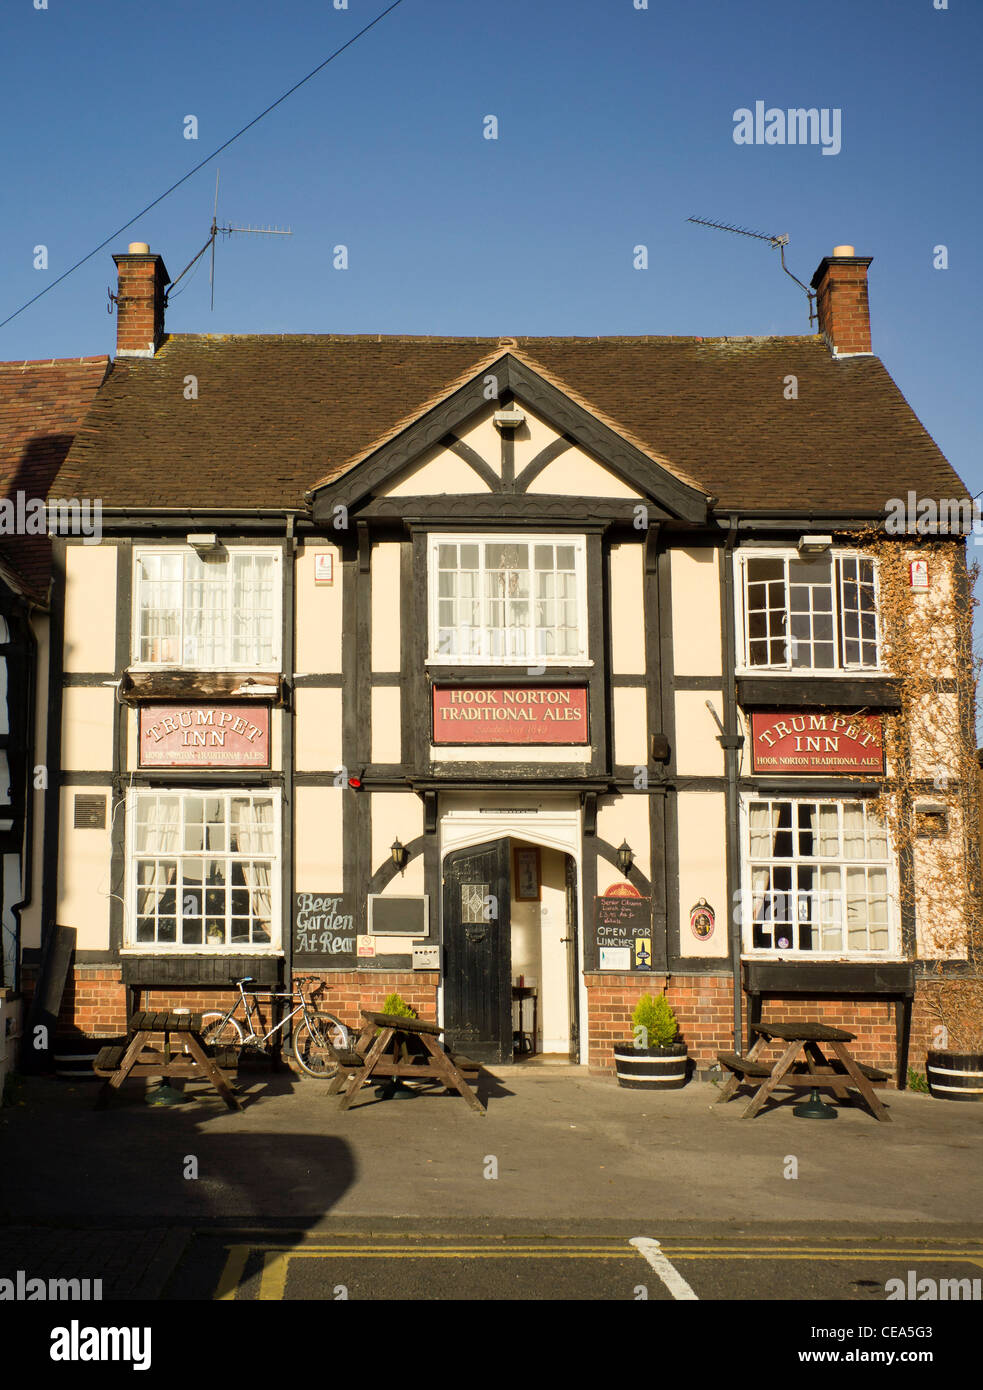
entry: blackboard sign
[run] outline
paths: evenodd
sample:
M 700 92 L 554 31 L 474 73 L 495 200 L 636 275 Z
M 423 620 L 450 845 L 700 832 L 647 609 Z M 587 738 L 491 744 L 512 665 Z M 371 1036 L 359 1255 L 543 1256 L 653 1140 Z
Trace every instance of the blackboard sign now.
M 600 969 L 626 972 L 636 970 L 650 970 L 652 966 L 652 898 L 612 896 L 595 897 L 594 922 Z
M 373 935 L 403 935 L 422 938 L 429 936 L 429 899 L 427 895 L 368 895 L 368 930 Z
M 294 962 L 328 964 L 338 968 L 354 967 L 356 952 L 356 929 L 352 903 L 343 894 L 325 893 L 295 893 L 293 952 Z

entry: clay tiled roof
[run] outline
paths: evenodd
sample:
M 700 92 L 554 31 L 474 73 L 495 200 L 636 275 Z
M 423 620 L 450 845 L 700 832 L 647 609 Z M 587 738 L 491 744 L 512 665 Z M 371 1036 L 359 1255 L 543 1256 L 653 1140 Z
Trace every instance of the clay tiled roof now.
M 29 499 L 45 499 L 109 366 L 108 356 L 0 363 L 0 496 L 15 500 L 19 491 L 25 495 L 25 507 Z M 35 601 L 45 601 L 50 567 L 50 542 L 46 536 L 0 535 L 0 562 L 15 575 L 24 591 Z
M 153 359 L 117 360 L 57 481 L 58 494 L 102 496 L 105 506 L 269 508 L 298 507 L 315 483 L 337 478 L 502 354 L 510 352 L 677 476 L 717 499 L 719 509 L 777 510 L 795 508 L 877 511 L 910 488 L 930 497 L 963 496 L 963 486 L 876 356 L 834 359 L 819 336 L 759 338 L 444 338 L 353 336 L 243 336 L 173 335 Z M 184 398 L 187 377 L 196 377 L 198 400 Z M 785 399 L 787 377 L 797 377 L 798 399 Z

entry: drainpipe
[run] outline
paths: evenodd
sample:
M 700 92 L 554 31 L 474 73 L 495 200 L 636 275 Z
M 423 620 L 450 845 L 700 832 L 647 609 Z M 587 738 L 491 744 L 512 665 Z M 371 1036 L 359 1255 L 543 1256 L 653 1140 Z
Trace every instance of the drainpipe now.
M 729 899 L 728 910 L 733 978 L 733 1021 L 734 1049 L 738 1054 L 743 1052 L 741 957 L 743 922 L 735 922 L 733 909 L 737 902 L 735 891 L 740 885 L 740 856 L 738 779 L 740 756 L 744 741 L 738 721 L 736 691 L 736 624 L 733 553 L 737 538 L 738 517 L 731 515 L 724 550 L 724 612 L 723 616 L 724 696 L 724 727 L 718 739 L 726 754 L 726 791 L 725 796 L 727 831 L 726 846 L 726 873 Z
M 11 905 L 11 912 L 15 920 L 14 965 L 13 990 L 19 994 L 21 982 L 21 947 L 22 935 L 21 912 L 33 902 L 33 841 L 34 807 L 33 785 L 36 729 L 36 686 L 37 640 L 30 623 L 30 608 L 25 604 L 24 624 L 27 677 L 25 775 L 24 797 L 23 844 L 21 860 L 21 886 L 23 895 L 19 901 Z

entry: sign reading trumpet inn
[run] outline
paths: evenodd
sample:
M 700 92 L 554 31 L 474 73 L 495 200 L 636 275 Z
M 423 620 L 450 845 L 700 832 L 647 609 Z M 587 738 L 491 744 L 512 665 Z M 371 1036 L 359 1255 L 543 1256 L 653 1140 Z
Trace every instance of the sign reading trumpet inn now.
M 589 742 L 587 692 L 583 686 L 493 687 L 433 687 L 433 743 L 440 744 L 583 744 Z
M 270 748 L 270 706 L 191 703 L 187 704 L 149 704 L 140 708 L 140 767 L 187 767 L 208 766 L 265 768 L 269 766 Z
M 856 772 L 877 775 L 884 772 L 883 728 L 881 717 L 838 713 L 756 712 L 751 713 L 752 743 L 752 771 L 757 772 Z

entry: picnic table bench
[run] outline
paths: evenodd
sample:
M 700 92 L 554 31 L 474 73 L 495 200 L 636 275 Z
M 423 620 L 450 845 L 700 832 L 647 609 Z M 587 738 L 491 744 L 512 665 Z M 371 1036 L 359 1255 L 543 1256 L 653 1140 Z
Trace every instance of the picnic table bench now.
M 208 1047 L 201 1038 L 202 1014 L 170 1011 L 138 1011 L 131 1016 L 126 1043 L 104 1046 L 98 1053 L 93 1064 L 94 1073 L 105 1078 L 96 1101 L 96 1108 L 104 1108 L 113 1090 L 118 1089 L 127 1078 L 153 1076 L 206 1079 L 221 1096 L 230 1110 L 241 1110 L 241 1104 L 229 1085 L 224 1069 L 232 1070 L 238 1061 L 236 1048 L 216 1049 Z
M 347 1109 L 361 1088 L 372 1078 L 388 1078 L 396 1082 L 403 1078 L 440 1082 L 449 1090 L 456 1090 L 474 1112 L 485 1114 L 485 1106 L 467 1084 L 480 1073 L 481 1065 L 461 1055 L 444 1050 L 438 1039 L 443 1027 L 429 1021 L 362 1010 L 361 1015 L 365 1022 L 353 1048 L 345 1052 L 337 1051 L 338 1069 L 328 1088 L 328 1094 L 342 1093 L 340 1109 Z M 407 1051 L 406 1038 L 418 1038 L 423 1046 L 422 1052 L 414 1054 Z
M 886 1083 L 889 1078 L 884 1071 L 858 1062 L 844 1045 L 856 1037 L 853 1033 L 811 1020 L 793 1020 L 783 1024 L 756 1022 L 753 1026 L 757 1036 L 746 1057 L 729 1051 L 718 1053 L 718 1061 L 731 1073 L 718 1099 L 718 1103 L 730 1100 L 742 1085 L 758 1082 L 757 1089 L 741 1118 L 753 1118 L 777 1088 L 831 1090 L 838 1100 L 849 1099 L 850 1087 L 858 1090 L 876 1119 L 887 1122 L 891 1118 L 874 1093 L 873 1085 Z M 759 1058 L 761 1053 L 773 1039 L 786 1042 L 786 1048 L 772 1065 Z M 832 1059 L 826 1056 L 819 1044 L 826 1044 L 833 1053 Z

